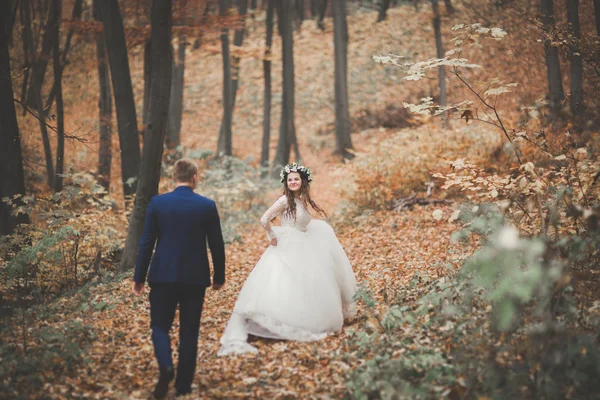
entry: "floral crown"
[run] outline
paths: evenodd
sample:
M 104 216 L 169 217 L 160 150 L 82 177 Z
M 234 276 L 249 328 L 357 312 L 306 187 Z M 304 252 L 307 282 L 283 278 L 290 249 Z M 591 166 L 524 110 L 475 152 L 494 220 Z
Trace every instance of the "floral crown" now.
M 298 173 L 303 177 L 307 179 L 309 183 L 312 182 L 312 176 L 311 172 L 309 168 L 303 165 L 297 164 L 296 162 L 288 164 L 281 170 L 280 175 L 280 182 L 282 183 L 286 182 L 287 176 L 290 172 L 294 172 Z

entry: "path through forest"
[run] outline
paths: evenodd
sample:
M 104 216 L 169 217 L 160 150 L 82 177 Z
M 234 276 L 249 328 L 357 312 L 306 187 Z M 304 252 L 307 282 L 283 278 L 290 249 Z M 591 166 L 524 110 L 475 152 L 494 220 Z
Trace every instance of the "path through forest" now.
M 217 358 L 218 342 L 228 319 L 241 286 L 267 245 L 266 237 L 258 222 L 242 232 L 242 241 L 227 246 L 227 282 L 225 288 L 217 292 L 208 290 L 202 319 L 197 368 L 192 398 L 238 397 L 267 398 L 295 397 L 304 398 L 340 398 L 345 391 L 344 372 L 362 362 L 353 356 L 353 348 L 346 341 L 350 331 L 364 328 L 364 305 L 359 302 L 358 315 L 353 324 L 345 326 L 342 333 L 315 343 L 299 343 L 257 339 L 253 344 L 258 348 L 258 355 Z M 119 283 L 98 284 L 91 289 L 86 301 L 108 305 L 101 310 L 69 316 L 91 325 L 97 336 L 87 351 L 88 363 L 73 377 L 61 376 L 46 385 L 46 393 L 53 397 L 62 394 L 95 398 L 148 398 L 157 376 L 157 369 L 151 342 L 149 324 L 149 306 L 146 295 L 142 300 L 131 295 L 131 278 L 126 278 Z M 335 224 L 339 238 L 349 256 L 359 282 L 367 285 L 379 299 L 393 294 L 389 282 L 406 284 L 416 273 L 443 274 L 445 261 L 455 265 L 461 257 L 452 255 L 450 236 L 455 227 L 444 219 L 438 221 L 432 217 L 433 208 L 417 206 L 414 210 L 399 212 L 383 211 L 370 213 L 354 219 L 352 224 Z M 320 166 L 317 199 L 324 197 L 323 193 L 333 193 L 332 182 L 324 168 L 340 168 Z M 325 200 L 328 210 L 334 209 L 336 198 Z M 447 217 L 451 209 L 445 205 L 442 210 Z M 66 323 L 64 319 L 58 318 L 55 324 Z M 60 302 L 76 302 L 75 297 Z

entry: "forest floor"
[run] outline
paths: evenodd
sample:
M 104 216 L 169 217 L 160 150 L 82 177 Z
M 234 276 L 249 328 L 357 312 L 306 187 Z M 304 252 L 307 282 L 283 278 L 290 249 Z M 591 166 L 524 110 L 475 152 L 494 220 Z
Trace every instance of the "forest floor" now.
M 227 246 L 227 282 L 223 290 L 207 292 L 202 319 L 198 353 L 198 361 L 192 398 L 340 398 L 347 392 L 344 383 L 347 371 L 364 361 L 353 356 L 353 347 L 345 340 L 350 330 L 362 329 L 359 322 L 345 326 L 342 333 L 314 343 L 305 343 L 258 340 L 252 343 L 259 349 L 257 355 L 218 358 L 216 354 L 222 334 L 241 286 L 267 245 L 263 229 L 257 224 L 244 231 L 242 241 Z M 47 318 L 38 321 L 31 331 L 51 326 L 54 331 L 68 333 L 75 321 L 88 326 L 94 337 L 83 351 L 86 362 L 71 373 L 55 374 L 51 371 L 44 371 L 43 397 L 56 398 L 148 398 L 157 377 L 157 370 L 149 331 L 149 304 L 146 298 L 135 298 L 131 292 L 131 276 L 123 279 L 90 285 L 87 290 L 78 292 L 51 305 Z M 416 274 L 439 276 L 448 273 L 445 264 L 457 266 L 465 253 L 449 242 L 451 233 L 456 230 L 456 225 L 432 217 L 433 207 L 418 207 L 412 210 L 400 212 L 375 212 L 351 225 L 338 229 L 339 238 L 349 256 L 359 283 L 365 284 L 381 299 L 392 281 L 397 285 L 406 285 Z M 360 302 L 357 319 L 361 319 L 365 306 Z M 440 208 L 447 216 L 452 212 L 448 205 Z M 62 372 L 65 365 L 56 364 L 53 370 Z M 176 344 L 177 322 L 172 336 Z M 14 387 L 15 395 L 21 390 Z

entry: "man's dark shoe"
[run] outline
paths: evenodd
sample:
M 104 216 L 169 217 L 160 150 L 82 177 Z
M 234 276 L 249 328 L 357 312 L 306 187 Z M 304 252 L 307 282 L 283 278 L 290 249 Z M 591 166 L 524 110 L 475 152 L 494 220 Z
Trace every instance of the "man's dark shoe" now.
M 183 390 L 179 390 L 179 388 L 176 392 L 176 397 L 181 397 L 192 393 L 191 389 Z
M 154 389 L 154 397 L 157 399 L 162 399 L 167 395 L 168 391 L 169 383 L 173 380 L 174 376 L 174 372 L 172 366 L 167 368 L 160 368 L 160 374 L 159 379 Z

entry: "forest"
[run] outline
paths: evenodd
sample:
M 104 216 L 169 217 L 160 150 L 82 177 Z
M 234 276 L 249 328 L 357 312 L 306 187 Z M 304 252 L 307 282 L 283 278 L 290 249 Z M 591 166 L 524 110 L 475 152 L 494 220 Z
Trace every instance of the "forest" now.
M 206 289 L 191 398 L 425 399 L 600 399 L 600 0 L 0 0 L 0 399 L 150 398 L 158 371 L 151 338 L 148 296 L 133 296 L 131 285 L 150 199 L 174 189 L 173 166 L 181 157 L 197 161 L 199 167 L 196 193 L 214 200 L 219 211 L 226 256 L 226 283 L 221 290 Z M 311 197 L 326 211 L 327 219 L 349 258 L 357 283 L 357 313 L 339 332 L 316 342 L 251 339 L 259 354 L 218 358 L 219 341 L 243 284 L 269 244 L 259 219 L 281 194 L 280 170 L 295 161 L 312 170 Z M 170 335 L 177 344 L 177 318 Z

